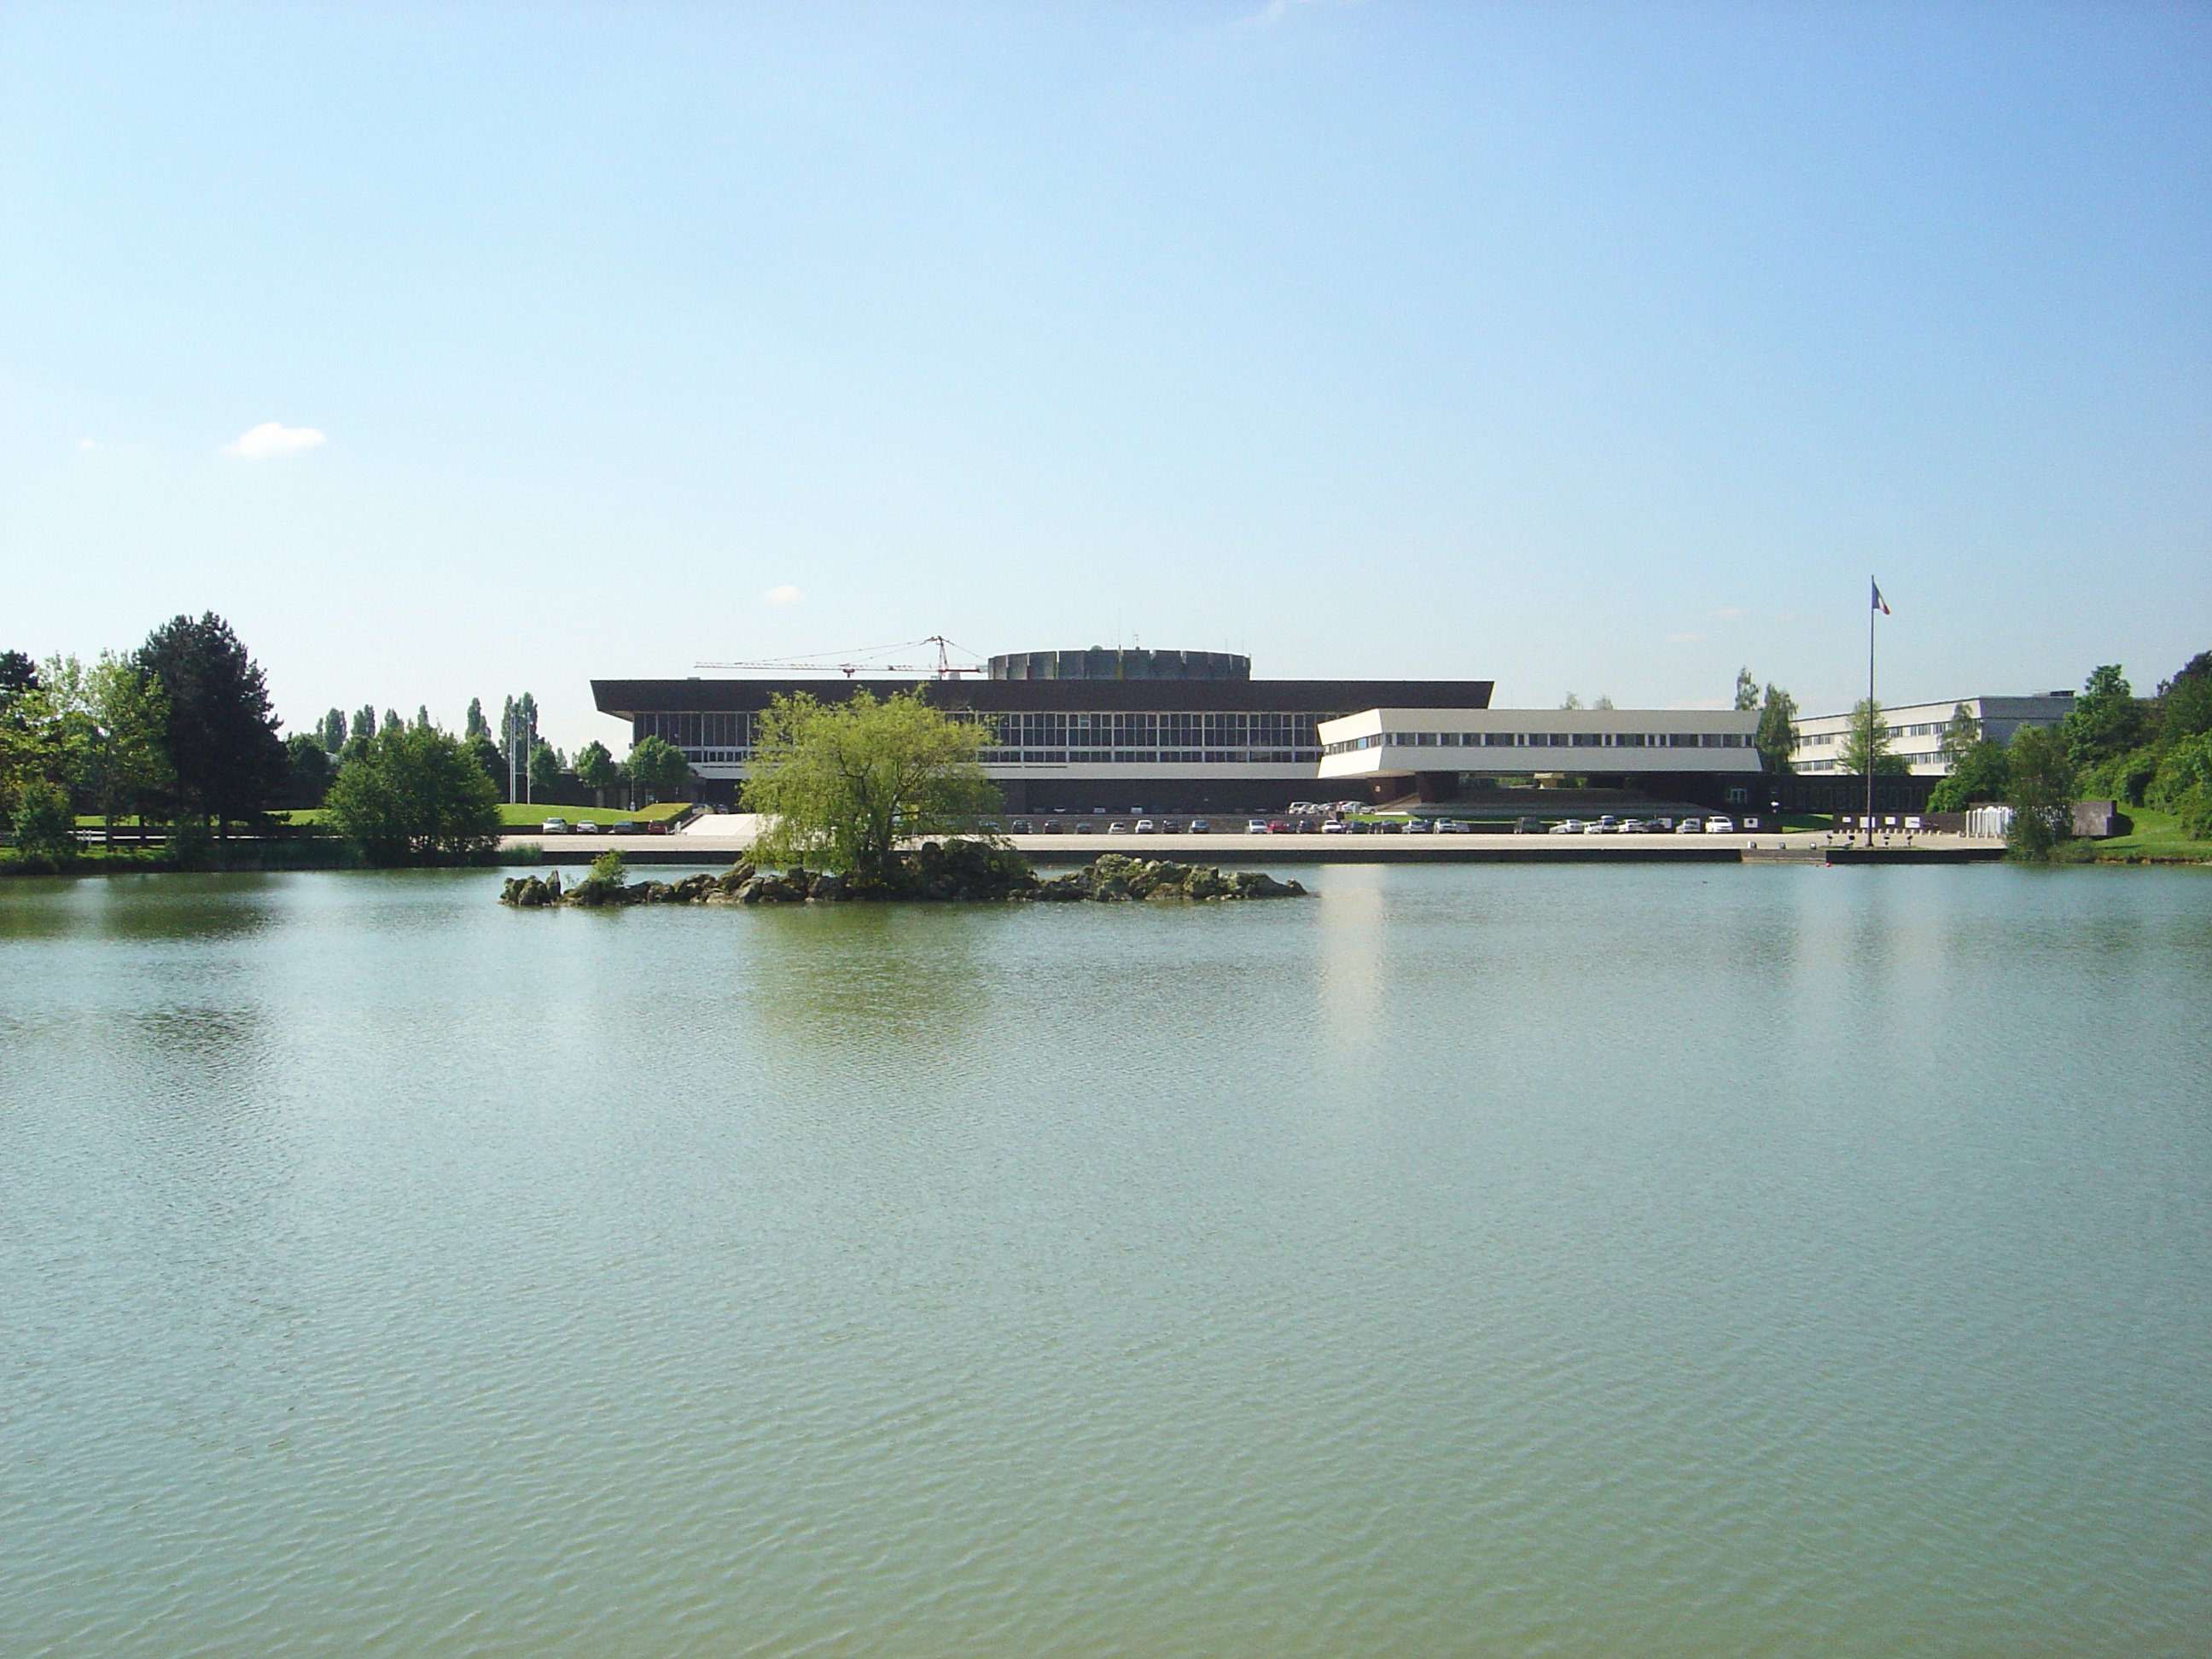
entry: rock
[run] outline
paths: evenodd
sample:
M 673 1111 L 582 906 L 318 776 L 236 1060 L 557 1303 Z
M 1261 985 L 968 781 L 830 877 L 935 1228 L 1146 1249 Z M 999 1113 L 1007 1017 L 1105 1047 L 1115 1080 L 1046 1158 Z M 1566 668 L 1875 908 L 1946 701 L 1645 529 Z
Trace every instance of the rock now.
M 847 897 L 845 879 L 836 873 L 824 873 L 816 877 L 810 886 L 807 896 L 811 900 L 823 902 L 840 902 Z

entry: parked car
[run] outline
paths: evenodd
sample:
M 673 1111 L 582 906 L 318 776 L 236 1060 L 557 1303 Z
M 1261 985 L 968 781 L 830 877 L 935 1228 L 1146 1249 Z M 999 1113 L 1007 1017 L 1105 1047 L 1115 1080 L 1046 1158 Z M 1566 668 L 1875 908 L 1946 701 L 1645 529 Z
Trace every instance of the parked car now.
M 1267 820 L 1257 818 L 1247 819 L 1244 831 L 1249 835 L 1263 835 L 1270 833 L 1270 827 Z
M 1194 817 L 1189 823 L 1188 828 L 1190 834 L 1204 834 L 1211 832 L 1209 821 L 1202 817 Z
M 1267 829 L 1269 834 L 1283 834 L 1291 832 L 1291 826 L 1286 819 L 1274 818 L 1267 821 Z
M 1024 818 L 1017 818 L 1011 821 L 1010 833 L 1022 835 L 1033 833 L 1032 822 Z
M 1543 827 L 1540 820 L 1530 817 L 1521 817 L 1516 819 L 1513 832 L 1516 834 L 1534 834 L 1542 832 Z
M 1650 827 L 1645 821 L 1639 818 L 1628 818 L 1621 821 L 1617 827 L 1617 832 L 1624 834 L 1638 834 L 1647 832 Z
M 1451 818 L 1441 818 L 1433 823 L 1433 833 L 1440 835 L 1461 835 L 1471 833 L 1470 827 L 1465 821 Z
M 1125 834 L 1128 830 L 1128 824 L 1118 818 L 1109 822 L 1107 827 L 1109 835 Z
M 1547 833 L 1553 835 L 1581 835 L 1586 827 L 1583 821 L 1574 818 L 1569 818 L 1551 825 Z
M 546 835 L 565 835 L 569 833 L 569 824 L 565 818 L 559 817 L 551 817 L 544 820 L 540 827 L 540 833 Z
M 1348 827 L 1345 822 L 1339 818 L 1333 818 L 1326 821 L 1322 824 L 1320 833 L 1326 835 L 1340 835 L 1348 833 Z
M 1707 817 L 1705 823 L 1706 833 L 1715 834 L 1731 834 L 1736 832 L 1736 826 L 1733 819 L 1725 815 L 1716 815 Z
M 1433 827 L 1430 821 L 1417 817 L 1408 818 L 1402 827 L 1402 833 L 1410 834 L 1423 834 L 1431 833 Z
M 594 820 L 580 820 L 573 826 L 573 833 L 588 835 L 599 835 L 605 832 L 604 826 Z
M 1613 829 L 1611 825 L 1600 821 L 1592 821 L 1583 824 L 1582 833 L 1587 836 L 1597 836 L 1613 833 Z
M 1074 833 L 1080 835 L 1090 835 L 1097 833 L 1096 824 L 1087 821 L 1079 821 L 1076 825 Z
M 1701 834 L 1705 832 L 1705 825 L 1704 821 L 1697 817 L 1684 817 L 1676 824 L 1674 834 Z
M 1673 831 L 1675 826 L 1675 820 L 1668 816 L 1656 816 L 1648 821 L 1649 826 L 1653 831 L 1665 833 Z
M 1146 835 L 1158 833 L 1158 827 L 1155 821 L 1149 817 L 1137 819 L 1133 826 L 1133 833 L 1140 835 Z
M 1062 833 L 1062 823 L 1057 819 L 1047 819 L 1043 824 L 1042 834 L 1054 835 Z
M 671 823 L 669 819 L 662 818 L 646 821 L 643 826 L 646 834 L 664 836 L 671 832 Z
M 633 835 L 644 833 L 644 825 L 637 820 L 617 820 L 609 826 L 609 833 L 618 835 Z

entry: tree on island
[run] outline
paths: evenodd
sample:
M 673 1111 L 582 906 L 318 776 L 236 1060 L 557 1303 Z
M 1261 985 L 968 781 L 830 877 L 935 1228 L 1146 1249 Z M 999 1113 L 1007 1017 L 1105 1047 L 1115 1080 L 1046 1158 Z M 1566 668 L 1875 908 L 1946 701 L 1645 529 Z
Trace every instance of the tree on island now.
M 649 735 L 635 741 L 625 768 L 632 788 L 653 799 L 674 799 L 684 793 L 690 784 L 690 766 L 680 750 L 660 737 Z
M 1910 763 L 1893 751 L 1893 743 L 1881 704 L 1873 699 L 1861 699 L 1854 707 L 1841 755 L 1842 769 L 1845 773 L 1863 777 L 1870 771 L 1878 775 L 1903 775 L 1910 772 Z
M 258 818 L 277 802 L 288 782 L 289 768 L 262 672 L 226 622 L 210 611 L 196 620 L 179 615 L 155 630 L 132 659 L 140 675 L 158 680 L 167 696 L 163 745 L 174 778 L 169 793 L 177 814 L 210 820 L 220 835 L 230 823 Z
M 499 793 L 467 744 L 435 727 L 395 724 L 386 727 L 343 764 L 325 799 L 329 820 L 368 863 L 385 866 L 442 861 L 476 854 L 493 845 L 500 829 Z
M 775 697 L 763 715 L 742 799 L 746 810 L 766 816 L 752 855 L 761 864 L 812 863 L 841 873 L 863 889 L 895 884 L 900 841 L 957 833 L 1003 803 L 978 760 L 988 735 L 982 726 L 957 720 L 927 703 L 919 690 L 879 700 L 863 690 L 846 702 L 824 704 L 803 693 Z

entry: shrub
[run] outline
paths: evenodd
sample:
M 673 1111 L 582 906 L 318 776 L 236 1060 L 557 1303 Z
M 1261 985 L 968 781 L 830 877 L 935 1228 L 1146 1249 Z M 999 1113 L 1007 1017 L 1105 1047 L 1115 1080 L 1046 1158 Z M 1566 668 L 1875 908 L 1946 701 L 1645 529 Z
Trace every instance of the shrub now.
M 466 744 L 435 727 L 393 724 L 362 743 L 361 750 L 343 763 L 325 800 L 331 823 L 370 864 L 383 865 L 450 861 L 477 854 L 494 845 L 500 828 L 498 793 Z
M 21 789 L 15 815 L 15 830 L 21 855 L 25 863 L 45 868 L 58 866 L 75 857 L 78 849 L 74 833 L 75 821 L 67 793 L 54 785 L 37 781 Z

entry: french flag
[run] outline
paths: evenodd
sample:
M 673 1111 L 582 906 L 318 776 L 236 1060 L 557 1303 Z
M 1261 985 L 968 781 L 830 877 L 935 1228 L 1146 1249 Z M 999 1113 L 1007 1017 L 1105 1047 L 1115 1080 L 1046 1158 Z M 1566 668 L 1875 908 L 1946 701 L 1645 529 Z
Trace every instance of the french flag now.
M 1881 594 L 1877 583 L 1872 583 L 1870 578 L 1871 593 L 1871 608 L 1886 616 L 1892 615 L 1890 608 Z

